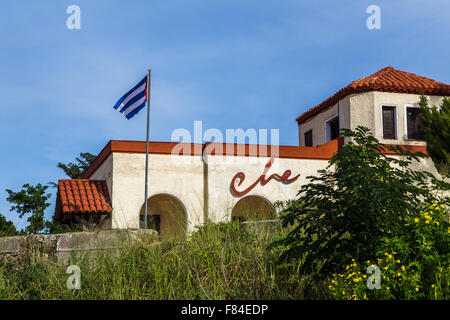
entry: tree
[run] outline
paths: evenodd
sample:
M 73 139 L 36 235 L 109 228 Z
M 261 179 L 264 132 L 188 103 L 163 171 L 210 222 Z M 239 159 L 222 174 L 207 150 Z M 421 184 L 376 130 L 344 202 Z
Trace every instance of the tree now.
M 76 157 L 76 163 L 71 163 L 71 162 L 67 164 L 59 163 L 58 162 L 57 167 L 62 169 L 66 174 L 68 176 L 72 179 L 79 179 L 81 178 L 84 171 L 85 170 L 89 167 L 91 163 L 95 160 L 96 156 L 90 153 L 86 152 L 87 153 L 80 153 L 80 157 Z
M 5 215 L 4 217 L 1 213 L 0 215 L 0 237 L 4 237 L 13 236 L 17 235 L 18 233 L 13 223 L 13 222 L 6 220 Z
M 16 211 L 21 219 L 26 214 L 32 214 L 27 220 L 30 224 L 24 230 L 28 233 L 37 233 L 46 227 L 44 216 L 45 209 L 49 207 L 50 203 L 46 201 L 51 197 L 51 194 L 45 194 L 48 186 L 44 186 L 39 183 L 35 186 L 27 184 L 23 185 L 22 190 L 15 192 L 11 190 L 5 190 L 10 195 L 6 200 L 15 205 L 11 206 L 11 211 Z
M 428 107 L 428 99 L 422 94 L 419 104 L 421 109 L 421 120 L 424 128 L 425 138 L 427 145 L 427 151 L 436 166 L 436 167 L 441 174 L 449 174 L 448 169 L 450 161 L 450 98 L 443 98 L 439 111 L 435 105 L 431 108 Z
M 284 226 L 295 225 L 285 238 L 272 243 L 271 248 L 280 246 L 283 252 L 279 261 L 293 259 L 302 261 L 301 271 L 306 274 L 315 274 L 322 278 L 338 271 L 353 259 L 360 261 L 373 260 L 383 239 L 406 232 L 405 221 L 413 214 L 419 214 L 425 203 L 431 203 L 438 197 L 434 190 L 450 190 L 450 185 L 435 178 L 431 173 L 414 171 L 409 168 L 411 161 L 427 156 L 422 153 L 411 153 L 398 146 L 382 145 L 365 127 L 358 127 L 355 132 L 347 129 L 340 130 L 345 137 L 351 137 L 356 144 L 352 142 L 346 144 L 334 154 L 327 168 L 318 172 L 318 176 L 309 176 L 310 183 L 303 185 L 298 193 L 298 197 L 283 213 L 281 219 Z M 384 154 L 383 150 L 389 150 L 399 156 L 395 158 Z

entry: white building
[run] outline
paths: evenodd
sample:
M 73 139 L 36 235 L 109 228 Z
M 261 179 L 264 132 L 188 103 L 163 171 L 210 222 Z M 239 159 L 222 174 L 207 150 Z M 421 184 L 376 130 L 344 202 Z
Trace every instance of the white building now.
M 368 77 L 357 80 L 320 104 L 297 117 L 299 129 L 299 146 L 281 146 L 277 149 L 270 146 L 208 143 L 204 144 L 181 144 L 169 142 L 149 142 L 149 222 L 164 235 L 187 233 L 208 220 L 215 222 L 226 221 L 233 217 L 240 219 L 250 219 L 255 215 L 269 218 L 274 212 L 274 201 L 294 199 L 300 187 L 307 182 L 307 177 L 326 167 L 329 160 L 344 141 L 336 136 L 340 128 L 356 128 L 359 124 L 371 128 L 377 138 L 384 143 L 401 145 L 410 150 L 425 152 L 426 148 L 422 135 L 417 103 L 422 91 L 428 96 L 432 104 L 439 105 L 444 96 L 450 96 L 450 85 L 388 67 Z M 143 226 L 144 198 L 145 142 L 112 140 L 107 144 L 84 174 L 83 179 L 68 179 L 59 181 L 55 219 L 63 222 L 74 221 L 90 222 L 113 228 L 138 228 Z M 423 160 L 414 166 L 436 173 L 431 160 Z

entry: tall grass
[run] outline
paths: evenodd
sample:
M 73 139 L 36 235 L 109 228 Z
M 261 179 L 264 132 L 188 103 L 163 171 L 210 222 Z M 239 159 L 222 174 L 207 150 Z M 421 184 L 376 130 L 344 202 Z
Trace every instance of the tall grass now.
M 65 273 L 67 266 L 53 261 L 31 261 L 18 265 L 11 263 L 3 263 L 0 267 L 0 299 L 7 299 L 284 299 L 325 298 L 317 294 L 322 288 L 311 288 L 308 281 L 299 275 L 297 265 L 277 266 L 276 262 L 279 252 L 267 250 L 267 245 L 287 231 L 280 228 L 256 232 L 248 231 L 238 222 L 205 225 L 192 234 L 190 238 L 166 239 L 158 243 L 138 242 L 121 249 L 114 254 L 96 254 L 94 258 L 85 257 L 71 258 L 70 264 L 78 265 L 81 269 L 82 287 L 78 290 L 67 290 L 66 282 L 69 275 Z

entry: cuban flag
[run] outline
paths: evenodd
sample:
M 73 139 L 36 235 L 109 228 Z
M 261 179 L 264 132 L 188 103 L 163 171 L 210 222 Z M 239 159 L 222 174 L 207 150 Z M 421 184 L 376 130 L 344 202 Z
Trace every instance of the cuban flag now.
M 131 119 L 135 115 L 144 107 L 147 99 L 147 76 L 145 76 L 140 82 L 124 95 L 120 98 L 114 106 L 114 110 L 115 109 L 122 113 L 127 119 Z

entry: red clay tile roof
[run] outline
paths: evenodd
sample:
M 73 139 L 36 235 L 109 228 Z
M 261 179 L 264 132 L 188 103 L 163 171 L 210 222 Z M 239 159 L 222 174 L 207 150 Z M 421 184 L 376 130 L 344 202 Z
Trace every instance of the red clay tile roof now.
M 450 96 L 450 85 L 436 81 L 431 79 L 395 69 L 391 65 L 367 77 L 355 81 L 338 91 L 338 92 L 321 103 L 305 112 L 296 119 L 299 124 L 304 122 L 324 110 L 334 105 L 340 100 L 350 94 L 374 91 L 402 93 L 417 94 L 423 93 L 427 95 L 444 96 Z
M 100 180 L 78 179 L 63 179 L 58 181 L 58 193 L 61 204 L 61 209 L 63 214 L 72 213 L 111 213 L 112 209 L 108 192 L 106 181 Z

